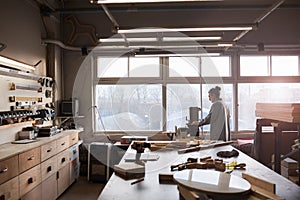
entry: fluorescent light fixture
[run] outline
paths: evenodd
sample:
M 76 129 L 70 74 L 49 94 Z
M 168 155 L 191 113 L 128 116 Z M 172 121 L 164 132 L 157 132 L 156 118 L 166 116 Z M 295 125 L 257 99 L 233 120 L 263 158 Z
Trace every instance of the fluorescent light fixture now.
M 237 26 L 223 26 L 205 27 L 185 28 L 147 28 L 127 29 L 116 29 L 117 33 L 121 34 L 140 33 L 147 33 L 166 32 L 200 32 L 219 31 L 249 31 L 254 29 L 254 26 L 244 26 L 241 25 Z
M 220 47 L 232 47 L 233 45 L 233 43 L 218 43 L 217 46 Z
M 220 40 L 223 38 L 220 36 L 201 36 L 197 37 L 162 37 L 162 41 L 167 42 L 174 42 L 191 41 L 209 41 Z M 159 41 L 159 38 L 151 38 L 147 37 L 141 38 L 129 38 L 129 37 L 125 39 L 129 42 L 155 42 Z M 100 37 L 99 42 L 102 43 L 119 43 L 124 42 L 126 41 L 122 38 L 105 38 L 101 39 Z
M 129 42 L 154 42 L 158 41 L 157 38 L 127 38 L 125 39 Z M 116 43 L 125 42 L 124 38 L 107 38 L 101 39 L 100 37 L 99 42 L 102 43 Z
M 183 53 L 177 54 L 176 53 L 172 54 L 152 54 L 148 53 L 150 54 L 136 54 L 133 56 L 138 57 L 204 57 L 215 56 L 219 56 L 222 54 L 218 53 L 185 53 L 187 54 Z
M 133 3 L 154 3 L 171 2 L 203 2 L 220 1 L 225 1 L 223 0 L 90 0 L 90 3 L 107 4 L 113 4 L 128 3 L 132 4 Z
M 220 40 L 223 38 L 220 36 L 201 36 L 197 37 L 163 37 L 163 41 L 169 42 L 176 41 L 209 41 L 216 40 Z
M 15 68 L 19 69 L 28 70 L 35 70 L 34 66 L 32 65 L 26 64 L 22 62 L 18 61 L 15 60 L 7 57 L 1 56 L 0 57 L 0 64 L 6 66 Z

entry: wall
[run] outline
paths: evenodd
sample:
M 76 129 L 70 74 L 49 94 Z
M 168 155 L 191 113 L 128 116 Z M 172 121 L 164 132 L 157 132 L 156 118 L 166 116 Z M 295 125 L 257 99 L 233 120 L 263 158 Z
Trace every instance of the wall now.
M 6 49 L 0 52 L 0 54 L 26 63 L 34 65 L 40 60 L 43 60 L 36 68 L 34 73 L 46 76 L 46 51 L 45 46 L 41 44 L 42 32 L 42 22 L 40 16 L 39 8 L 35 4 L 30 1 L 16 0 L 11 0 L 9 1 L 1 2 L 0 11 L 0 25 L 1 29 L 0 34 L 0 42 L 7 45 Z
M 7 46 L 4 50 L 0 52 L 0 56 L 1 55 L 8 57 L 30 64 L 36 64 L 39 60 L 43 61 L 36 67 L 34 73 L 39 75 L 46 76 L 46 46 L 41 43 L 41 39 L 46 35 L 45 30 L 43 27 L 39 9 L 37 5 L 33 1 L 27 0 L 10 0 L 8 1 L 2 1 L 0 7 L 0 42 L 6 44 Z M 0 127 L 0 144 L 14 140 L 16 137 L 16 133 L 21 130 L 23 126 L 30 126 L 30 123 L 24 123 L 21 125 L 15 125 L 9 128 L 5 127 Z

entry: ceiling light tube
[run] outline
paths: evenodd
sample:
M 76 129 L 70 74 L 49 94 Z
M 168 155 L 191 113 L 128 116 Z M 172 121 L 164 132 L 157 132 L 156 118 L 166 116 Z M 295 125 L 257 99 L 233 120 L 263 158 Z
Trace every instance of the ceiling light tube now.
M 154 42 L 158 41 L 157 38 L 126 38 L 128 42 Z M 100 37 L 99 42 L 102 43 L 110 43 L 125 42 L 124 38 L 105 38 L 101 39 Z
M 153 54 L 155 53 L 151 54 L 150 53 L 148 54 L 136 54 L 133 56 L 138 57 L 204 57 L 215 56 L 219 56 L 222 54 L 218 53 L 185 53 L 175 54 L 177 53 L 171 54 Z
M 190 41 L 209 41 L 220 40 L 223 38 L 220 36 L 200 36 L 198 37 L 164 37 L 163 36 L 162 41 L 167 42 L 173 42 Z M 148 38 L 144 37 L 146 38 L 126 38 L 128 42 L 154 42 L 159 41 L 159 38 Z M 101 43 L 119 43 L 124 42 L 126 41 L 122 38 L 100 38 L 99 41 Z
M 18 61 L 15 60 L 7 57 L 1 56 L 0 57 L 0 64 L 6 66 L 15 68 L 19 69 L 28 70 L 35 70 L 35 67 L 32 65 L 31 65 Z
M 176 41 L 209 41 L 216 40 L 220 40 L 223 38 L 220 36 L 201 36 L 197 37 L 163 37 L 163 41 L 169 42 Z
M 241 26 L 222 26 L 216 27 L 218 26 L 212 27 L 205 27 L 185 28 L 147 28 L 127 29 L 116 29 L 117 33 L 121 34 L 138 33 L 148 33 L 167 32 L 200 32 L 219 31 L 240 31 L 253 30 L 255 26 L 245 26 L 239 25 Z
M 90 0 L 90 3 L 105 4 L 113 4 L 128 3 L 132 4 L 133 3 L 153 3 L 170 2 L 204 2 L 225 1 L 223 0 Z

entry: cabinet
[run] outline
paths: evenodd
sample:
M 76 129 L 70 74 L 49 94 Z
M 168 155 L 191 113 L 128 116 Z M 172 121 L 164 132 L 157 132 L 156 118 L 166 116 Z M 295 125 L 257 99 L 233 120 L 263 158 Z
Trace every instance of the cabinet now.
M 31 190 L 37 186 L 41 183 L 41 170 L 40 165 L 38 165 L 34 167 L 19 175 L 20 197 L 21 195 L 21 197 Z
M 19 200 L 17 199 L 27 200 L 54 200 L 64 192 L 77 178 L 77 171 L 79 167 L 78 136 L 78 131 L 74 130 L 70 131 L 63 131 L 61 134 L 46 138 L 39 138 L 38 141 L 27 145 L 13 144 L 9 143 L 0 145 L 0 199 Z
M 58 194 L 57 189 L 59 189 L 55 186 L 57 186 L 57 175 L 58 174 L 54 173 L 45 180 L 42 183 L 42 192 L 43 190 L 42 196 L 42 200 L 55 200 L 57 198 Z
M 0 184 L 1 184 L 10 179 L 18 175 L 18 156 L 13 156 L 13 157 L 6 159 L 1 162 L 0 163 Z
M 58 196 L 59 196 L 67 189 L 70 184 L 70 169 L 69 165 L 65 165 L 65 166 L 58 170 L 57 175 L 57 186 Z
M 16 178 L 11 179 L 3 184 L 0 185 L 0 199 L 11 200 L 18 199 L 19 195 L 19 184 L 18 177 L 14 177 Z

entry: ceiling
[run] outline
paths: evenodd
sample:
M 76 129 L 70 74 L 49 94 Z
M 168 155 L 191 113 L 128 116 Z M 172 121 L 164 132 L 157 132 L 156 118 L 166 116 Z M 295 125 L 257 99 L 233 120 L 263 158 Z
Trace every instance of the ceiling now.
M 239 25 L 253 25 L 255 30 L 247 31 L 217 31 L 195 32 L 185 32 L 184 35 L 189 37 L 202 36 L 213 36 L 218 35 L 223 38 L 217 43 L 231 43 L 236 47 L 243 45 L 253 46 L 257 49 L 257 44 L 274 45 L 287 45 L 291 46 L 295 45 L 300 46 L 300 40 L 298 36 L 300 33 L 297 20 L 300 16 L 300 0 L 229 0 L 209 2 L 189 2 L 189 1 L 178 3 L 151 3 L 107 4 L 103 5 L 92 3 L 88 0 L 35 0 L 38 2 L 47 6 L 50 12 L 62 14 L 63 16 L 74 15 L 84 24 L 91 24 L 96 27 L 99 39 L 108 38 L 114 35 L 117 28 L 163 27 L 161 28 L 186 27 L 201 27 Z M 131 34 L 123 34 L 122 38 L 141 37 L 141 34 L 137 35 Z M 215 40 L 211 42 L 198 42 L 202 44 L 217 44 Z M 230 47 L 214 47 L 215 49 L 228 50 Z M 68 25 L 66 24 L 64 33 L 68 33 Z M 275 30 L 277 34 L 269 33 Z M 289 38 L 285 38 L 288 34 Z

